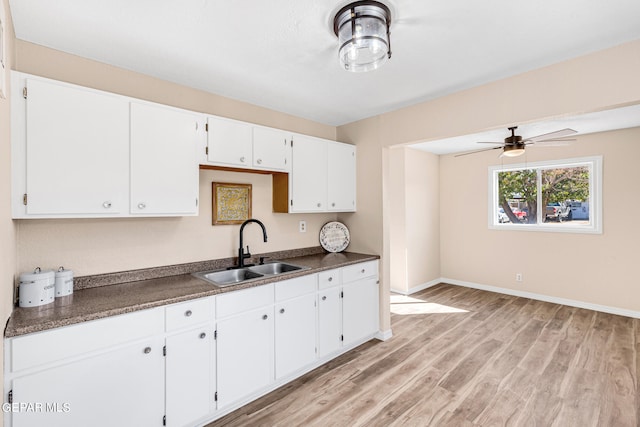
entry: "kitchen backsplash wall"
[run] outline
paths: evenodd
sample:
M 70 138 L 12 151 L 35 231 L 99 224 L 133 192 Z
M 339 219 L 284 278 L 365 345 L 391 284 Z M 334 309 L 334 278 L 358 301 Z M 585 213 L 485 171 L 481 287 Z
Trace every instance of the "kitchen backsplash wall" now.
M 252 254 L 319 245 L 318 234 L 323 224 L 336 218 L 336 214 L 273 214 L 271 205 L 272 195 L 271 175 L 205 170 L 200 170 L 200 215 L 195 217 L 161 218 L 23 220 L 16 221 L 18 225 L 18 271 L 28 271 L 37 266 L 44 268 L 63 266 L 74 271 L 74 275 L 79 276 L 191 262 L 236 256 L 238 248 L 239 225 L 211 225 L 212 203 L 211 182 L 252 183 L 252 216 L 265 224 L 268 235 L 268 243 L 263 242 L 260 227 L 251 223 L 244 229 L 244 241 L 250 248 Z M 301 234 L 298 230 L 299 219 L 307 221 L 307 232 Z

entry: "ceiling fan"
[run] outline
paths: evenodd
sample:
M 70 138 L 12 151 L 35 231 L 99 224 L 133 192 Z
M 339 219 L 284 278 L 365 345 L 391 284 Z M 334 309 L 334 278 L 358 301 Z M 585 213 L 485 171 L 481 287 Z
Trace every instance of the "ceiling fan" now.
M 484 144 L 498 144 L 499 146 L 459 154 L 453 157 L 458 157 L 491 150 L 502 149 L 501 156 L 514 157 L 524 154 L 526 145 L 539 144 L 549 146 L 562 146 L 567 145 L 571 141 L 576 139 L 566 139 L 565 137 L 577 133 L 577 131 L 568 128 L 524 139 L 520 135 L 515 135 L 516 125 L 507 129 L 511 131 L 511 135 L 504 139 L 504 142 L 488 142 L 482 141 L 477 143 Z

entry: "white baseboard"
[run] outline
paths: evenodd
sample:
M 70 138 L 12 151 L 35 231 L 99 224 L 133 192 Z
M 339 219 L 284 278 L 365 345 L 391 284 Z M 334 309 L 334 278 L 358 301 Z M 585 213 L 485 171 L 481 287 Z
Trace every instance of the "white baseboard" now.
M 409 289 L 408 291 L 403 290 L 391 289 L 390 292 L 395 293 L 403 295 L 410 295 L 412 294 L 431 287 L 436 285 L 442 282 L 442 278 L 438 278 L 438 279 L 433 280 L 417 286 Z
M 515 296 L 533 299 L 548 302 L 597 311 L 634 318 L 640 318 L 640 312 L 626 309 L 596 304 L 575 300 L 556 297 L 540 294 L 504 288 L 453 279 L 443 277 L 439 279 L 438 283 L 444 283 L 471 288 L 483 290 Z
M 375 338 L 381 341 L 386 341 L 392 337 L 392 331 L 393 330 L 389 329 L 385 331 L 378 331 L 378 332 L 375 336 Z

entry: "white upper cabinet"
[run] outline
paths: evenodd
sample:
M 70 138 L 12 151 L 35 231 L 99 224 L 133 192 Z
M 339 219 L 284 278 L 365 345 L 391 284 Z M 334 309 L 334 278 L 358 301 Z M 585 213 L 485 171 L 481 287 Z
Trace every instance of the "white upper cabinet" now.
M 257 168 L 263 168 L 271 170 L 286 170 L 290 161 L 290 134 L 281 130 L 257 126 L 253 126 L 253 166 Z
M 131 187 L 130 208 L 132 214 L 151 215 L 173 214 L 180 215 L 195 215 L 198 211 L 197 203 L 199 186 L 199 176 L 196 150 L 199 136 L 203 134 L 203 125 L 200 121 L 200 116 L 183 111 L 161 106 L 141 103 L 131 103 Z
M 207 161 L 214 163 L 219 163 L 230 166 L 250 167 L 252 164 L 252 126 L 244 122 L 216 117 L 208 117 L 207 121 L 208 125 L 207 142 L 208 142 Z
M 12 78 L 12 93 L 20 95 L 12 96 L 12 209 L 14 218 L 59 218 L 196 215 L 199 186 L 196 147 L 205 139 L 203 115 L 13 71 Z
M 292 213 L 307 212 L 336 212 L 355 211 L 356 185 L 356 146 L 302 135 L 295 135 L 293 139 L 292 160 L 292 169 L 289 178 L 289 201 L 288 212 Z
M 355 146 L 347 144 L 329 141 L 328 144 L 327 180 L 328 186 L 328 210 L 333 211 L 355 211 L 356 183 L 356 165 Z
M 292 170 L 290 176 L 291 197 L 290 212 L 323 212 L 327 210 L 327 141 L 317 138 L 297 134 L 294 138 L 292 154 Z
M 127 211 L 127 200 L 129 177 L 128 151 L 129 147 L 129 106 L 127 100 L 118 97 L 48 81 L 27 78 L 22 81 L 25 86 L 14 87 L 14 107 L 18 109 L 12 130 L 15 138 L 21 138 L 20 147 L 15 147 L 14 159 L 21 158 L 22 168 L 13 163 L 16 185 L 21 185 L 20 191 L 14 186 L 14 204 L 23 205 L 22 211 L 29 215 L 75 216 L 80 215 L 113 215 Z M 26 99 L 18 95 L 25 87 Z
M 209 116 L 208 121 L 208 132 L 206 164 L 230 167 L 276 171 L 284 171 L 288 169 L 290 146 L 290 133 L 282 130 L 255 125 L 248 123 L 224 118 Z

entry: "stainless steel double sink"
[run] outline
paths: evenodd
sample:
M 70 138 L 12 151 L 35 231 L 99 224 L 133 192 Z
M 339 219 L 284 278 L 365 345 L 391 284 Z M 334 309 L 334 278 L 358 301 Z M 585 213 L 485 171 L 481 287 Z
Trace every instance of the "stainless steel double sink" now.
M 230 286 L 264 278 L 282 275 L 293 272 L 307 270 L 311 268 L 282 262 L 276 261 L 259 265 L 249 266 L 241 268 L 237 268 L 220 270 L 214 270 L 192 273 L 192 275 L 220 287 Z

